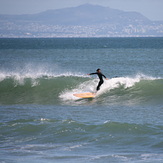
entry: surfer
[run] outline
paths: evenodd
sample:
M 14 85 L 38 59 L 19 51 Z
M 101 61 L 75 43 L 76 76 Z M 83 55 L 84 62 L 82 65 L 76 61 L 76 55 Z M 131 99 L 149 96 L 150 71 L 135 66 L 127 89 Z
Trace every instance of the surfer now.
M 91 73 L 87 75 L 92 75 L 97 74 L 100 80 L 98 84 L 96 89 L 97 91 L 100 90 L 100 86 L 104 83 L 103 78 L 103 77 L 107 80 L 109 79 L 107 78 L 106 77 L 104 74 L 102 74 L 100 69 L 98 69 L 97 68 L 96 73 Z

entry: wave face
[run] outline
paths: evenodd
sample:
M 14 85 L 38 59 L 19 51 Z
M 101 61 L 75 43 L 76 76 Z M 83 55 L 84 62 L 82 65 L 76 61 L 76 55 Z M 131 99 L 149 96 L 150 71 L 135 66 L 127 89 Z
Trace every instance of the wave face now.
M 61 74 L 33 73 L 28 73 L 23 75 L 16 73 L 0 73 L 0 98 L 1 104 L 63 104 L 80 104 L 87 103 L 89 99 L 80 99 L 72 95 L 75 93 L 88 92 L 94 92 L 98 83 L 98 79 L 93 79 L 83 75 L 79 73 L 74 74 L 70 72 Z M 163 84 L 163 78 L 156 78 L 140 74 L 133 77 L 120 77 L 112 78 L 106 81 L 105 81 L 97 95 L 92 101 L 92 103 L 104 104 L 125 104 L 130 105 L 142 103 L 151 103 L 155 104 L 158 103 L 162 103 L 163 92 L 162 88 Z

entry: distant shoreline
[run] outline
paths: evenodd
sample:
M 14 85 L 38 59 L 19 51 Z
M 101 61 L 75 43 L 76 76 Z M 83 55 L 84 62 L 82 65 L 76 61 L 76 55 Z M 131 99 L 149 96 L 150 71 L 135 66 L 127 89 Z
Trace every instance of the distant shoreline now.
M 15 37 L 17 36 L 13 37 L 0 37 L 0 39 L 79 39 L 77 38 L 81 39 L 79 38 L 83 39 L 82 38 L 84 39 L 89 38 L 87 39 L 95 38 L 99 39 L 97 38 L 163 38 L 163 34 L 162 36 L 113 36 L 109 37 L 101 36 L 97 37 L 99 36 L 89 37 L 58 37 L 60 36 L 56 37 L 38 37 L 40 36 L 36 37 Z

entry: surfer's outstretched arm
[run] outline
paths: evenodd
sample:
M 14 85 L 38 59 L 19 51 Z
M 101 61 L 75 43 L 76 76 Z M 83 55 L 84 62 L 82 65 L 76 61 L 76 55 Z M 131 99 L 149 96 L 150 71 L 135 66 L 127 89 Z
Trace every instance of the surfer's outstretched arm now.
M 94 75 L 98 73 L 89 73 L 91 74 L 87 74 L 90 75 Z

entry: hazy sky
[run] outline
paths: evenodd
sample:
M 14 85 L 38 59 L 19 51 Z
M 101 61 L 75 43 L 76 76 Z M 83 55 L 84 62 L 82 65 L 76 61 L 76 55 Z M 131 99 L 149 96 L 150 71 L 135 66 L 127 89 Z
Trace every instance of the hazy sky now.
M 47 10 L 52 9 L 56 9 L 68 7 L 73 7 L 78 6 L 85 3 L 102 5 L 103 6 L 110 7 L 116 9 L 120 9 L 126 11 L 136 11 L 141 13 L 145 16 L 152 20 L 163 20 L 163 0 L 0 0 L 0 14 L 29 14 L 38 13 Z

